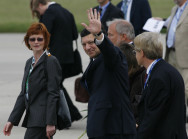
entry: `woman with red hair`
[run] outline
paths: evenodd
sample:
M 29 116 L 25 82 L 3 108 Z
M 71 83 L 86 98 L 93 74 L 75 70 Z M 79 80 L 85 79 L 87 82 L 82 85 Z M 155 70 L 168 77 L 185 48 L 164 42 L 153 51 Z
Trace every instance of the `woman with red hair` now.
M 61 80 L 61 68 L 56 58 L 48 53 L 48 46 L 50 39 L 50 35 L 47 30 L 43 23 L 35 23 L 30 26 L 24 38 L 25 45 L 27 46 L 29 50 L 33 51 L 33 56 L 27 60 L 25 67 L 24 76 L 23 78 L 21 91 L 17 99 L 13 109 L 7 122 L 4 128 L 4 134 L 8 136 L 10 135 L 13 126 L 18 126 L 21 118 L 26 109 L 26 114 L 23 121 L 22 126 L 27 128 L 24 139 L 51 139 L 53 135 L 54 135 L 56 131 L 57 119 L 57 102 L 59 98 L 59 87 Z

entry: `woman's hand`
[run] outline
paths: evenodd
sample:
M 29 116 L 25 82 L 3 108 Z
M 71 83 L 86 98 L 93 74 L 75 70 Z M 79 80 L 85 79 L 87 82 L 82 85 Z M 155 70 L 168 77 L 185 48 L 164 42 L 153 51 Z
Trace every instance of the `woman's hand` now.
M 46 130 L 47 135 L 48 139 L 52 139 L 50 138 L 56 133 L 56 129 L 54 125 L 47 125 Z
M 5 126 L 4 125 L 4 130 L 3 131 L 5 136 L 10 136 L 13 125 L 11 122 L 7 122 Z

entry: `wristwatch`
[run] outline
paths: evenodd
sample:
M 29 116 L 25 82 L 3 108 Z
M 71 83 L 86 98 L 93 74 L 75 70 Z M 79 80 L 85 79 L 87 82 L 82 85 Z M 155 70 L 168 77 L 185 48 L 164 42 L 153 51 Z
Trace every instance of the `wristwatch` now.
M 94 34 L 95 37 L 99 37 L 102 33 L 102 32 L 101 30 L 98 34 Z

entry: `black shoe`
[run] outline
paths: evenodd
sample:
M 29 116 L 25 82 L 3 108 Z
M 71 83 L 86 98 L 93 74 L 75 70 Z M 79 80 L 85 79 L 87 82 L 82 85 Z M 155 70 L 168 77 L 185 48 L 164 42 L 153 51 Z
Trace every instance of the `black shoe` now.
M 72 122 L 77 121 L 81 119 L 82 119 L 82 115 L 80 113 L 76 113 L 78 114 L 73 116 L 71 114 L 71 118 Z

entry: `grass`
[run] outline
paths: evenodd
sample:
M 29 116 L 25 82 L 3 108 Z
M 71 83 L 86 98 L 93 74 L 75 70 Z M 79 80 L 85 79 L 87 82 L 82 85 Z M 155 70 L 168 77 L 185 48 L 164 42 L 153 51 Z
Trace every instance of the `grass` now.
M 32 18 L 30 10 L 29 3 L 30 0 L 0 0 L 0 6 L 1 4 L 0 13 L 0 32 L 25 32 L 32 22 L 36 22 L 37 20 Z M 80 24 L 82 22 L 86 22 L 87 20 L 86 10 L 90 7 L 93 7 L 97 5 L 97 0 L 54 0 L 58 3 L 59 3 L 73 13 L 74 16 L 76 21 L 77 26 L 79 31 L 83 28 Z M 170 14 L 171 9 L 173 6 L 173 0 L 149 0 L 152 11 L 153 16 L 167 18 Z M 116 5 L 120 0 L 112 0 L 112 3 Z

